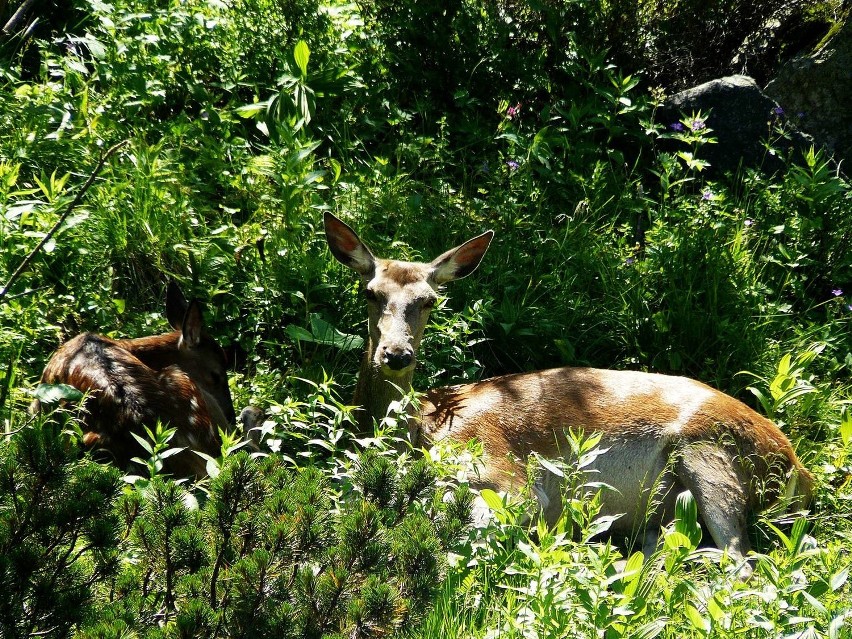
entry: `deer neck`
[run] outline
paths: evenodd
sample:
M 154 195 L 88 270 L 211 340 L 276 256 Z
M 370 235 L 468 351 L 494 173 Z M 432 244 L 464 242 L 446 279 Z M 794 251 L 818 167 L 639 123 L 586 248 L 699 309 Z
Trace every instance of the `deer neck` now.
M 358 421 L 359 430 L 363 433 L 373 433 L 373 420 L 380 421 L 387 415 L 388 409 L 392 403 L 401 400 L 412 388 L 413 369 L 400 375 L 389 376 L 383 373 L 381 369 L 373 364 L 373 350 L 371 346 L 365 353 L 362 362 L 355 391 L 354 404 L 364 409 L 359 412 Z M 413 413 L 411 407 L 408 413 Z

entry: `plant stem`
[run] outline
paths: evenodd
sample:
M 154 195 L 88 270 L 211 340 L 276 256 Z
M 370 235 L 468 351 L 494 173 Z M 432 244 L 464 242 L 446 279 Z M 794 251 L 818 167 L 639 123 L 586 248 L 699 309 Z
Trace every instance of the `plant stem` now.
M 62 215 L 35 248 L 30 252 L 11 276 L 4 287 L 0 291 L 0 302 L 4 298 L 13 284 L 20 276 L 36 255 L 58 230 L 70 214 L 79 204 L 85 194 L 91 186 L 108 158 L 130 141 L 124 140 L 109 148 L 101 157 L 90 176 L 77 193 Z

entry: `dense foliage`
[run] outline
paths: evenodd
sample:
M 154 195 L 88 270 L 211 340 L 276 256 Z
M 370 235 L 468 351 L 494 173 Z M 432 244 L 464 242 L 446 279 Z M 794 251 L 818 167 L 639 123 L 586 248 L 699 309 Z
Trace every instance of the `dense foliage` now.
M 0 296 L 0 410 L 7 433 L 0 440 L 0 615 L 4 636 L 237 636 L 372 636 L 404 627 L 420 636 L 607 636 L 729 636 L 751 627 L 752 636 L 850 636 L 849 572 L 852 319 L 852 191 L 844 177 L 820 151 L 783 159 L 786 169 L 770 176 L 755 167 L 709 179 L 700 149 L 714 141 L 703 114 L 684 113 L 680 124 L 655 119 L 664 92 L 731 68 L 763 14 L 800 21 L 804 45 L 843 7 L 832 2 L 487 2 L 483 0 L 342 3 L 307 0 L 74 1 L 37 19 L 14 20 L 0 52 L 0 280 Z M 762 554 L 752 583 L 742 585 L 700 549 L 695 531 L 672 529 L 658 558 L 634 557 L 617 577 L 622 551 L 569 531 L 596 531 L 595 500 L 578 485 L 561 530 L 530 530 L 521 505 L 491 501 L 497 521 L 465 538 L 466 491 L 453 487 L 471 450 L 435 451 L 419 462 L 391 451 L 386 423 L 374 439 L 351 441 L 349 397 L 363 341 L 365 311 L 355 283 L 328 254 L 320 225 L 324 209 L 352 223 L 378 254 L 424 260 L 489 227 L 497 236 L 481 267 L 439 303 L 424 341 L 415 388 L 564 364 L 651 370 L 694 376 L 739 397 L 779 422 L 821 484 L 808 530 L 759 521 L 754 542 Z M 163 331 L 162 294 L 169 277 L 206 299 L 211 331 L 238 356 L 231 384 L 238 408 L 251 402 L 267 410 L 262 458 L 229 453 L 212 481 L 197 488 L 154 476 L 120 486 L 116 472 L 76 458 L 73 414 L 30 420 L 25 411 L 42 367 L 57 343 L 85 329 L 128 337 Z M 767 113 L 767 154 L 791 124 Z M 775 49 L 753 63 L 760 75 L 785 53 Z M 109 149 L 120 142 L 78 202 L 73 201 Z M 11 275 L 45 239 L 19 277 Z

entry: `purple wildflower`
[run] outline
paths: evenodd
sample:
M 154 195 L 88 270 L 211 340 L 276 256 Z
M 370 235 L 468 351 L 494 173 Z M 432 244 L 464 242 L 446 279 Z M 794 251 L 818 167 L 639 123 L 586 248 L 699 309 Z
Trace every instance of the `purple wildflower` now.
M 506 113 L 507 119 L 511 119 L 517 116 L 520 112 L 521 104 L 517 102 L 516 106 L 508 108 Z
M 843 295 L 843 291 L 841 289 L 837 288 L 831 291 L 832 295 L 836 297 L 839 297 Z
M 745 227 L 751 227 L 754 223 L 754 221 L 750 218 L 746 218 L 743 223 Z
M 506 163 L 510 170 L 515 170 L 519 167 L 519 163 L 514 160 L 510 160 Z
M 699 118 L 697 118 L 692 121 L 690 126 L 693 131 L 698 131 L 704 129 L 706 126 L 705 121 Z
M 846 306 L 847 310 L 852 311 L 852 304 L 850 304 Z
M 800 118 L 800 119 L 805 117 L 806 113 L 802 111 L 801 111 L 797 113 L 797 117 Z
M 625 260 L 624 264 L 627 266 L 633 265 L 635 262 L 635 258 L 631 257 L 629 257 Z
M 784 110 L 782 107 L 778 106 L 773 109 L 773 114 L 777 116 L 781 116 L 784 115 Z
M 713 194 L 711 190 L 707 189 L 703 192 L 702 196 L 702 200 L 712 200 L 713 198 Z
M 676 122 L 672 124 L 671 123 L 670 128 L 673 130 L 677 132 L 681 132 L 685 129 L 684 125 L 680 122 Z

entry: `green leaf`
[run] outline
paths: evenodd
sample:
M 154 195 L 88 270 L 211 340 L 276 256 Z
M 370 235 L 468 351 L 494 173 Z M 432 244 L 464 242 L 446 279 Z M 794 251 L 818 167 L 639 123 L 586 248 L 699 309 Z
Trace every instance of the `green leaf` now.
M 546 470 L 558 477 L 564 477 L 564 472 L 558 466 L 553 463 L 542 457 L 537 455 L 536 457 L 540 465 Z
M 498 493 L 490 489 L 484 489 L 480 491 L 480 496 L 489 508 L 493 511 L 502 511 L 505 507 L 503 500 Z
M 708 613 L 713 620 L 718 625 L 723 624 L 727 615 L 726 614 L 722 606 L 715 595 L 714 597 L 708 598 L 707 605 Z
M 778 365 L 777 370 L 777 375 L 780 377 L 785 377 L 789 374 L 791 362 L 791 355 L 792 354 L 788 353 L 783 356 Z
M 664 546 L 667 550 L 676 550 L 680 548 L 685 548 L 689 549 L 692 548 L 692 541 L 685 535 L 676 531 L 672 531 L 665 535 Z
M 154 448 L 152 443 L 147 439 L 141 436 L 136 433 L 131 432 L 131 434 L 136 440 L 150 455 L 154 455 Z M 135 457 L 133 461 L 139 461 L 143 464 L 148 463 L 144 460 L 140 460 Z
M 315 339 L 318 343 L 333 346 L 345 351 L 360 350 L 364 347 L 364 339 L 360 336 L 343 333 L 321 318 L 315 316 L 311 318 L 311 324 Z
M 300 40 L 295 46 L 294 51 L 294 59 L 301 72 L 303 77 L 307 75 L 307 68 L 310 55 L 310 51 L 308 46 L 305 42 Z
M 630 635 L 630 639 L 653 639 L 661 633 L 667 624 L 669 620 L 667 617 L 662 617 L 645 624 L 637 629 L 634 633 Z
M 696 548 L 701 541 L 702 533 L 698 521 L 697 504 L 692 494 L 688 491 L 684 491 L 677 495 L 676 501 L 675 514 L 676 512 L 675 531 L 684 535 L 690 542 L 692 548 Z
M 236 108 L 235 111 L 238 116 L 244 118 L 250 118 L 254 117 L 260 113 L 264 112 L 268 109 L 269 105 L 268 101 L 245 105 Z
M 685 608 L 687 617 L 693 626 L 704 633 L 709 633 L 710 629 L 710 624 L 709 620 L 705 619 L 698 610 L 692 603 L 687 602 Z
M 759 388 L 749 386 L 748 389 L 758 399 L 765 414 L 769 416 L 770 418 L 774 416 L 774 402 L 769 399 Z
M 841 417 L 840 430 L 841 440 L 845 446 L 849 446 L 850 442 L 852 442 L 852 410 L 849 409 L 849 406 L 844 406 L 841 413 Z
M 72 386 L 65 384 L 51 384 L 41 383 L 36 389 L 34 393 L 35 397 L 43 404 L 55 404 L 61 401 L 70 401 L 75 402 L 80 401 L 83 397 L 83 393 L 78 389 Z
M 845 625 L 845 620 L 852 617 L 852 611 L 846 611 L 832 619 L 829 625 L 829 639 L 839 639 L 841 636 L 840 632 Z
M 284 332 L 295 341 L 313 342 L 314 340 L 312 334 L 302 327 L 291 324 L 286 326 Z

